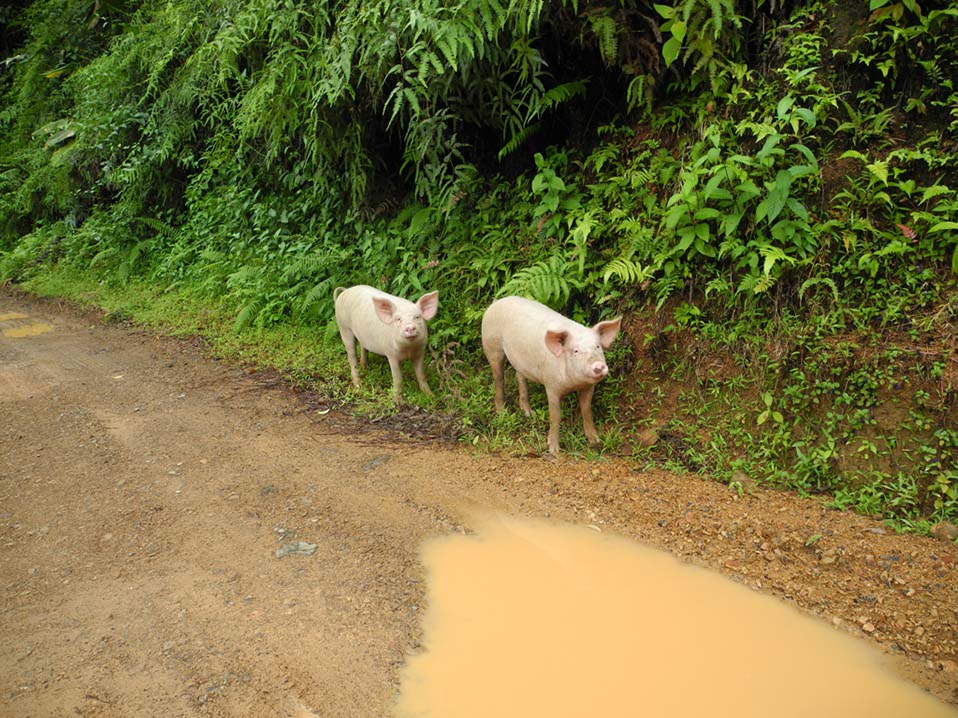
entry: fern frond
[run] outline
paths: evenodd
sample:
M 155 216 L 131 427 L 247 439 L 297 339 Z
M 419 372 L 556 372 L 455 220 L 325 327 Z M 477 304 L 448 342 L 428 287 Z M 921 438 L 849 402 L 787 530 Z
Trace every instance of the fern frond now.
M 615 64 L 618 56 L 618 40 L 617 33 L 618 29 L 615 20 L 609 15 L 601 15 L 590 18 L 590 24 L 593 32 L 598 40 L 598 45 L 601 56 L 606 65 L 611 66 Z
M 605 284 L 622 285 L 639 285 L 652 277 L 655 271 L 648 267 L 644 267 L 637 261 L 628 257 L 621 256 L 613 259 L 602 268 L 601 275 Z
M 582 289 L 583 283 L 576 275 L 574 264 L 555 254 L 548 259 L 541 261 L 516 272 L 510 280 L 503 285 L 499 292 L 499 296 L 514 294 L 527 297 L 547 305 L 558 306 L 567 301 L 573 289 Z

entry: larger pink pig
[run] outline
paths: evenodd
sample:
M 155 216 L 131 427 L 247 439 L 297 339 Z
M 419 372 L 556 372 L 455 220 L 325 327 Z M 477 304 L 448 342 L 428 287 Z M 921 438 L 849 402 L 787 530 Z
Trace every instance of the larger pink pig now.
M 491 366 L 495 385 L 495 404 L 498 412 L 504 409 L 504 363 L 507 358 L 516 371 L 519 389 L 519 403 L 525 415 L 531 415 L 528 393 L 527 379 L 545 385 L 548 398 L 550 422 L 547 447 L 552 454 L 559 452 L 560 399 L 568 393 L 577 392 L 585 435 L 592 444 L 598 443 L 599 437 L 594 425 L 591 406 L 595 385 L 609 373 L 603 350 L 611 346 L 619 330 L 621 317 L 599 323 L 592 327 L 583 326 L 535 301 L 515 296 L 496 300 L 485 312 L 482 321 L 482 341 L 484 353 Z

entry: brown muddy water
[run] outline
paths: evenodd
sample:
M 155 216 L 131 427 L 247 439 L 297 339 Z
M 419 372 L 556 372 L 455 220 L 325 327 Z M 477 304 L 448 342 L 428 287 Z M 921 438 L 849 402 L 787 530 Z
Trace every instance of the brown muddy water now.
M 40 335 L 50 331 L 54 328 L 49 324 L 45 322 L 31 320 L 29 316 L 25 314 L 17 312 L 10 312 L 6 313 L 0 313 L 0 323 L 7 326 L 0 326 L 0 332 L 4 337 L 13 338 L 20 338 Z
M 538 718 L 635 716 L 645 718 L 761 717 L 844 718 L 954 718 L 954 711 L 891 673 L 875 650 L 771 597 L 754 592 L 711 571 L 683 564 L 668 554 L 588 529 L 498 517 L 482 519 L 477 535 L 438 538 L 427 544 L 423 552 L 429 580 L 422 653 L 411 657 L 403 673 L 396 714 L 401 718 Z

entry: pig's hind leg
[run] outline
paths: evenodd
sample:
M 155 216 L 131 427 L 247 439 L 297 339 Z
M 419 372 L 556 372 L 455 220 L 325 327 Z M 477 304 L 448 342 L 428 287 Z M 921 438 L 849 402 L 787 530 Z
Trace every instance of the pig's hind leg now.
M 352 383 L 356 388 L 360 387 L 360 380 L 357 366 L 356 347 L 356 339 L 354 334 L 351 329 L 340 327 L 340 334 L 346 350 L 350 366 L 350 370 Z M 365 349 L 362 354 L 365 356 Z
M 483 336 L 482 344 L 484 353 L 490 365 L 493 374 L 495 393 L 495 403 L 496 411 L 500 412 L 504 410 L 504 374 L 505 354 L 500 342 L 494 340 Z
M 519 403 L 520 407 L 526 416 L 532 416 L 532 411 L 528 394 L 528 384 L 526 378 L 517 371 L 516 374 L 518 386 L 519 398 Z

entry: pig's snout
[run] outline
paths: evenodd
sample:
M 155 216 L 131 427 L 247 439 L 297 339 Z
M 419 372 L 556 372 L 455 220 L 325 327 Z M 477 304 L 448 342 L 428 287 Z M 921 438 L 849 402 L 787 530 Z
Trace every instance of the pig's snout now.
M 591 375 L 597 379 L 603 379 L 608 373 L 608 367 L 606 363 L 601 361 L 595 361 L 590 366 Z
M 410 339 L 414 339 L 418 337 L 419 333 L 419 328 L 414 324 L 410 324 L 404 326 L 402 330 L 403 337 Z

